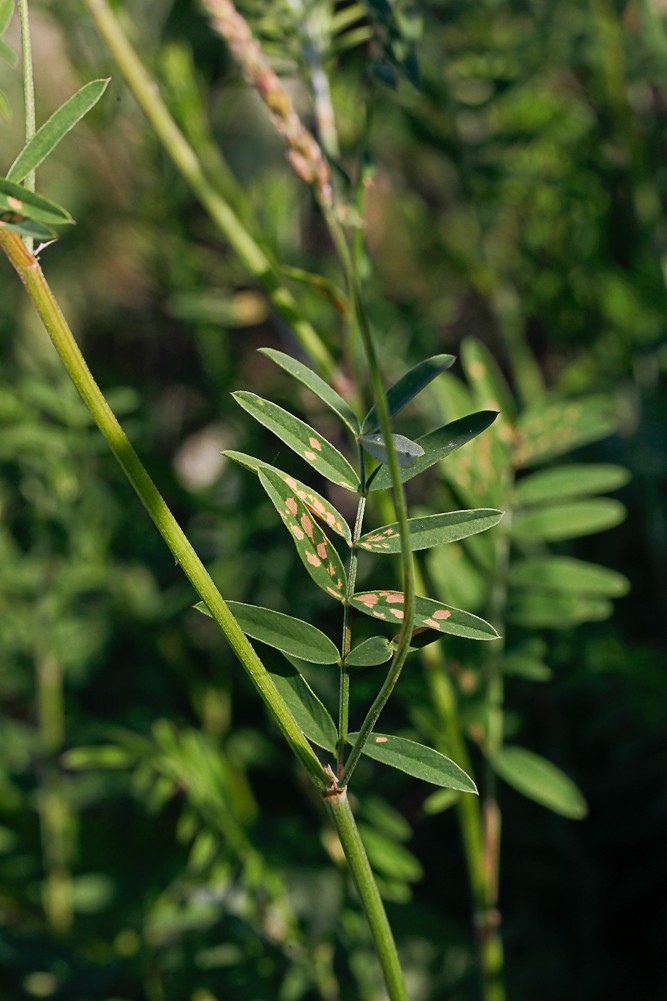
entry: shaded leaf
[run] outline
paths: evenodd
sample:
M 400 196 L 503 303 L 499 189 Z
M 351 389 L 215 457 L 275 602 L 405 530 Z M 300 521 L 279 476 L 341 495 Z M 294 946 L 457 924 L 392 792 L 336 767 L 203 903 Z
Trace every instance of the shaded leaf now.
M 476 793 L 477 789 L 472 779 L 453 761 L 434 749 L 408 739 L 395 736 L 372 733 L 369 739 L 364 746 L 363 753 L 373 759 L 437 786 L 453 789 L 463 792 Z M 353 745 L 359 734 L 351 732 L 348 736 L 348 742 Z
M 39 240 L 50 240 L 56 237 L 56 232 L 49 227 L 41 223 L 28 219 L 23 220 L 19 222 L 10 222 L 0 219 L 0 226 L 5 228 L 20 235 L 32 237 Z
M 19 183 L 46 158 L 64 137 L 94 106 L 107 88 L 110 78 L 93 81 L 83 86 L 58 109 L 50 117 L 36 132 L 21 151 L 9 170 L 6 179 Z
M 482 411 L 452 422 L 418 439 L 417 444 L 424 448 L 424 454 L 416 459 L 413 465 L 401 471 L 401 480 L 405 482 L 429 468 L 486 430 L 498 416 L 496 412 Z M 373 491 L 390 487 L 391 481 L 389 469 L 383 465 L 369 483 L 369 489 Z
M 440 789 L 430 795 L 422 804 L 422 811 L 427 815 L 435 815 L 445 811 L 458 803 L 460 796 L 458 792 L 452 789 Z
M 73 222 L 71 215 L 63 208 L 47 199 L 28 190 L 20 185 L 4 179 L 0 179 L 0 213 L 9 213 L 12 217 L 18 216 L 40 222 L 55 224 L 69 224 Z
M 424 627 L 435 634 L 427 641 L 431 642 L 437 637 L 438 633 L 455 635 L 471 639 L 490 640 L 499 638 L 498 633 L 488 622 L 472 614 L 425 597 L 417 596 L 414 623 L 414 628 Z M 362 592 L 354 595 L 350 602 L 352 606 L 370 616 L 395 624 L 403 620 L 404 597 L 402 592 L 383 590 Z
M 553 675 L 551 669 L 535 656 L 518 651 L 507 654 L 503 657 L 501 663 L 502 673 L 508 676 L 523 678 L 527 680 L 538 681 L 549 681 Z
M 477 509 L 466 511 L 459 511 L 409 519 L 408 524 L 410 548 L 414 551 L 430 548 L 442 544 L 454 542 L 486 530 L 498 524 L 503 516 L 503 512 L 491 509 Z M 384 553 L 400 553 L 400 536 L 398 522 L 366 534 L 359 539 L 358 546 L 369 551 Z
M 392 434 L 391 439 L 394 445 L 399 466 L 404 469 L 412 466 L 418 457 L 424 455 L 424 450 L 421 446 L 404 436 L 397 434 Z M 388 454 L 384 437 L 380 434 L 370 434 L 363 436 L 359 439 L 360 443 L 367 452 L 382 463 L 388 462 Z
M 390 418 L 405 407 L 409 402 L 442 372 L 454 363 L 455 357 L 451 355 L 443 354 L 434 356 L 421 362 L 407 372 L 387 390 L 386 395 Z M 375 405 L 373 406 L 364 419 L 362 426 L 362 433 L 367 434 L 375 432 L 380 428 Z
M 561 815 L 573 819 L 582 819 L 588 812 L 586 801 L 575 783 L 556 766 L 538 754 L 517 746 L 507 746 L 491 762 L 496 773 L 508 784 L 525 796 Z
M 349 300 L 340 287 L 334 282 L 321 275 L 296 267 L 282 264 L 280 270 L 285 276 L 308 286 L 314 291 L 325 298 L 347 320 L 351 315 L 351 308 Z
M 411 852 L 402 845 L 367 824 L 359 823 L 358 827 L 372 867 L 377 872 L 382 873 L 402 882 L 415 882 L 422 877 L 423 871 L 419 862 Z
M 618 524 L 624 520 L 626 512 L 624 506 L 618 501 L 608 498 L 601 498 L 584 501 L 576 501 L 531 509 L 515 515 L 511 528 L 512 537 L 519 540 L 532 541 L 562 541 L 606 530 Z
M 309 510 L 324 522 L 328 527 L 346 540 L 350 545 L 351 541 L 351 529 L 347 522 L 334 506 L 322 495 L 305 484 L 281 470 L 252 456 L 232 450 L 225 450 L 222 454 L 257 474 L 260 469 L 272 471 L 281 477 L 297 494 Z
M 297 618 L 263 607 L 228 600 L 227 604 L 243 632 L 247 635 L 287 654 L 308 662 L 318 664 L 333 664 L 338 662 L 339 656 L 337 648 L 327 636 L 314 626 Z M 199 602 L 193 607 L 210 617 L 211 613 L 204 602 Z
M 629 591 L 629 581 L 621 574 L 605 567 L 568 557 L 547 556 L 525 559 L 511 565 L 508 578 L 510 583 L 517 587 L 528 587 L 540 590 L 553 590 L 576 594 L 580 593 L 610 597 L 621 597 Z
M 269 358 L 308 388 L 337 415 L 355 435 L 359 432 L 359 419 L 347 402 L 326 382 L 309 367 L 297 360 L 282 352 L 267 348 L 263 348 L 259 351 Z
M 335 598 L 342 601 L 345 595 L 346 583 L 346 574 L 338 553 L 296 493 L 279 475 L 270 470 L 260 470 L 258 474 L 263 486 L 291 534 L 299 556 L 311 577 L 318 586 Z
M 275 685 L 295 720 L 307 739 L 326 750 L 335 752 L 337 740 L 337 731 L 329 712 L 301 674 L 294 666 L 286 661 L 269 665 L 269 672 Z
M 525 411 L 519 419 L 513 450 L 513 462 L 516 468 L 522 468 L 539 463 L 611 434 L 615 429 L 617 423 L 612 399 L 602 396 L 591 396 L 580 400 L 566 400 L 537 405 Z
M 347 666 L 358 667 L 375 666 L 386 662 L 393 656 L 393 646 L 385 637 L 375 636 L 365 640 L 352 649 L 346 659 Z
M 311 427 L 280 407 L 249 392 L 241 391 L 232 394 L 237 403 L 260 423 L 271 431 L 310 465 L 326 478 L 349 490 L 356 491 L 359 487 L 359 480 L 351 465 L 338 450 Z
M 523 593 L 517 592 L 512 595 L 507 609 L 507 620 L 513 624 L 533 628 L 566 628 L 588 621 L 602 621 L 610 617 L 614 608 L 609 600 L 585 595 L 561 594 L 545 592 L 541 593 L 528 592 Z
M 61 755 L 60 762 L 64 768 L 74 770 L 103 769 L 124 769 L 135 765 L 137 757 L 136 753 L 127 748 L 115 744 L 107 745 L 82 746 L 69 749 Z
M 521 504 L 525 505 L 601 493 L 617 489 L 625 485 L 630 479 L 629 471 L 620 466 L 608 464 L 569 464 L 534 473 L 520 480 L 516 486 L 516 497 Z

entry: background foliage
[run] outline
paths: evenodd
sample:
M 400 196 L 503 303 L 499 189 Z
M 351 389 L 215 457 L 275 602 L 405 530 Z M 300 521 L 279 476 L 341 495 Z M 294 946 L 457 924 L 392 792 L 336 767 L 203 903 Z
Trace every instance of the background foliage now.
M 665 406 L 665 31 L 661 8 L 649 0 L 630 4 L 480 0 L 399 7 L 399 34 L 386 33 L 374 3 L 333 38 L 331 74 L 344 169 L 363 132 L 368 44 L 387 56 L 370 126 L 368 307 L 380 339 L 387 382 L 425 354 L 460 351 L 470 335 L 485 343 L 524 399 L 536 390 L 533 354 L 550 391 L 611 394 L 619 431 L 568 455 L 567 462 L 618 462 L 633 475 L 617 494 L 630 511 L 625 523 L 602 534 L 556 543 L 556 551 L 622 571 L 633 585 L 609 620 L 535 632 L 552 675 L 548 684 L 507 678 L 508 729 L 575 778 L 589 803 L 589 818 L 574 825 L 503 786 L 502 906 L 511 999 L 667 997 L 654 904 L 665 870 L 665 600 L 667 429 Z M 316 798 L 300 779 L 215 626 L 190 609 L 193 595 L 142 512 L 70 386 L 7 268 L 0 303 L 0 594 L 1 692 L 0 747 L 0 997 L 140 1001 L 381 997 L 368 937 Z M 69 208 L 79 224 L 44 253 L 44 265 L 95 373 L 226 597 L 279 609 L 338 630 L 286 542 L 256 479 L 219 455 L 232 448 L 277 461 L 276 442 L 232 405 L 228 393 L 241 388 L 286 401 L 327 434 L 327 417 L 255 348 L 298 349 L 157 146 L 82 8 L 41 2 L 33 11 L 39 121 L 89 78 L 114 76 L 104 100 L 40 171 L 38 188 Z M 124 3 L 128 26 L 183 128 L 206 156 L 219 141 L 278 261 L 338 279 L 334 258 L 309 194 L 285 166 L 281 145 L 194 3 Z M 477 989 L 467 887 L 453 811 L 430 813 L 427 786 L 367 762 L 359 767 L 362 832 L 383 885 L 414 999 L 474 999 Z M 307 70 L 302 64 L 297 4 L 242 5 L 308 118 Z M 385 724 L 408 737 L 427 725 L 432 700 L 423 672 L 408 664 Z M 316 287 L 289 278 L 301 308 L 336 353 L 339 316 Z M 4 171 L 22 144 L 18 75 L 3 65 L 0 85 L 14 114 L 1 127 Z M 406 434 L 458 417 L 445 390 L 429 392 Z M 434 476 L 412 502 L 437 511 L 453 506 L 446 478 Z M 474 722 L 475 672 L 453 657 L 449 669 Z M 319 667 L 310 680 L 326 696 L 337 680 Z M 354 681 L 360 702 L 378 686 L 361 672 Z

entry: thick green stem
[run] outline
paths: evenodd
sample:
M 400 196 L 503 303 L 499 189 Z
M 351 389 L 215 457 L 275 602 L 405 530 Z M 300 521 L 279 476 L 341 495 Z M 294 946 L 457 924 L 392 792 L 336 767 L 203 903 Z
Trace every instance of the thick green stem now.
M 0 228 L 0 245 L 21 279 L 42 321 L 76 388 L 115 456 L 177 561 L 223 631 L 293 751 L 320 788 L 325 788 L 328 783 L 323 767 L 292 716 L 261 661 L 237 623 L 194 549 L 177 522 L 134 450 L 90 372 L 36 259 L 29 254 L 17 235 Z
M 196 154 L 175 122 L 160 95 L 156 84 L 151 78 L 124 33 L 120 23 L 105 0 L 86 0 L 87 5 L 101 35 L 105 41 L 128 85 L 162 145 L 204 208 L 246 266 L 253 277 L 268 295 L 277 311 L 294 332 L 297 338 L 325 376 L 332 376 L 336 367 L 332 356 L 311 324 L 301 316 L 291 292 L 283 285 L 274 265 L 264 250 L 250 233 L 214 184 L 210 182 Z
M 343 608 L 343 630 L 341 650 L 339 705 L 339 725 L 337 755 L 338 775 L 340 776 L 344 765 L 345 749 L 348 734 L 350 685 L 349 680 L 349 668 L 346 661 L 351 648 L 350 600 L 354 593 L 358 560 L 358 551 L 357 544 L 360 537 L 366 503 L 366 495 L 362 494 L 359 499 L 351 543 L 351 550 L 347 578 L 347 585 Z M 361 480 L 363 489 L 364 479 L 362 458 Z
M 346 789 L 326 795 L 324 800 L 327 810 L 337 832 L 342 846 L 375 942 L 377 952 L 381 964 L 390 1001 L 409 1001 L 395 944 L 382 901 L 347 796 Z

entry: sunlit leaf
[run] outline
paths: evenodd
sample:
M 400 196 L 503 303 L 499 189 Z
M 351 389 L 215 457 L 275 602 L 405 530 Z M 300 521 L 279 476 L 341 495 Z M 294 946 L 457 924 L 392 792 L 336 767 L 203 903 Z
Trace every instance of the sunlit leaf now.
M 434 356 L 421 362 L 406 373 L 386 391 L 386 396 L 390 417 L 395 415 L 401 410 L 420 392 L 442 372 L 451 366 L 455 360 L 455 356 L 443 354 Z M 362 433 L 370 434 L 378 430 L 380 426 L 375 405 L 367 414 L 362 425 Z
M 413 465 L 417 458 L 424 454 L 424 450 L 421 446 L 404 436 L 397 434 L 392 434 L 391 439 L 393 443 L 398 463 L 401 468 L 407 468 Z M 380 434 L 369 434 L 363 436 L 359 439 L 360 443 L 367 452 L 382 463 L 388 462 L 388 452 L 384 437 Z
M 508 784 L 527 797 L 559 814 L 572 819 L 582 819 L 588 813 L 586 801 L 575 783 L 556 766 L 538 754 L 517 746 L 507 746 L 491 762 L 496 773 Z
M 409 468 L 401 470 L 401 480 L 405 482 L 429 468 L 480 434 L 493 423 L 498 414 L 490 411 L 482 411 L 452 422 L 418 439 L 417 444 L 424 448 L 424 453 Z M 370 491 L 391 487 L 391 477 L 387 465 L 381 467 L 370 483 Z
M 373 733 L 364 746 L 363 753 L 373 759 L 437 786 L 453 789 L 463 792 L 476 793 L 477 789 L 472 779 L 456 764 L 450 759 L 434 749 L 411 740 L 391 735 Z M 359 734 L 350 732 L 347 741 L 353 745 Z
M 350 651 L 346 659 L 347 666 L 358 667 L 375 666 L 384 663 L 390 659 L 393 653 L 393 646 L 385 637 L 375 636 L 363 641 Z
M 226 450 L 222 454 L 250 470 L 256 473 L 261 469 L 270 470 L 278 475 L 296 492 L 298 496 L 309 509 L 313 513 L 331 529 L 346 540 L 349 544 L 351 540 L 351 529 L 347 522 L 334 506 L 326 498 L 310 487 L 283 471 L 250 455 L 232 450 Z
M 338 416 L 355 435 L 359 432 L 359 419 L 347 402 L 326 382 L 309 367 L 281 351 L 267 348 L 261 348 L 260 352 L 268 357 L 296 379 L 308 388 Z
M 269 672 L 275 685 L 301 730 L 309 740 L 328 751 L 335 752 L 337 740 L 337 730 L 329 713 L 321 701 L 298 670 L 290 662 L 282 661 L 269 664 Z
M 552 590 L 576 594 L 580 593 L 610 597 L 621 597 L 629 591 L 629 581 L 621 574 L 608 568 L 569 557 L 546 556 L 525 559 L 512 564 L 508 577 L 511 585 L 540 590 Z
M 413 629 L 423 627 L 433 632 L 433 640 L 440 634 L 449 634 L 477 640 L 491 640 L 499 638 L 498 633 L 488 622 L 470 613 L 443 604 L 432 599 L 419 596 L 416 599 L 416 606 Z M 394 624 L 402 622 L 404 615 L 404 596 L 402 592 L 384 590 L 363 592 L 354 595 L 351 601 L 352 606 L 370 616 Z
M 260 423 L 275 434 L 311 466 L 327 479 L 351 491 L 356 491 L 359 486 L 358 478 L 354 470 L 345 457 L 330 443 L 311 427 L 277 405 L 250 392 L 241 391 L 231 394 L 237 402 Z
M 327 636 L 314 626 L 297 618 L 262 607 L 234 601 L 226 601 L 243 632 L 247 635 L 287 654 L 311 663 L 324 664 L 338 663 L 339 655 L 337 648 Z M 199 611 L 209 616 L 211 614 L 204 602 L 198 602 L 194 607 Z
M 20 182 L 46 158 L 63 138 L 92 108 L 101 97 L 108 85 L 109 78 L 93 81 L 83 86 L 58 109 L 50 117 L 37 131 L 20 153 L 10 168 L 6 178 L 11 181 Z
M 484 531 L 498 524 L 503 516 L 503 512 L 490 509 L 477 509 L 466 511 L 459 511 L 409 519 L 408 524 L 410 548 L 414 551 L 430 548 L 442 544 L 454 542 Z M 359 539 L 358 546 L 369 551 L 383 553 L 400 553 L 400 536 L 398 523 L 393 523 L 366 534 Z
M 618 489 L 626 484 L 630 478 L 629 472 L 621 466 L 606 464 L 571 464 L 559 466 L 534 473 L 518 481 L 516 488 L 516 497 L 521 504 L 528 505 L 557 499 L 561 500 L 575 497 L 602 493 Z
M 536 405 L 523 413 L 518 422 L 513 451 L 513 460 L 515 467 L 520 468 L 531 466 L 607 436 L 615 430 L 617 422 L 612 399 L 602 396 L 592 396 L 578 400 L 566 400 Z
M 337 551 L 312 516 L 309 510 L 293 489 L 277 474 L 270 470 L 259 470 L 259 479 L 293 538 L 298 554 L 311 577 L 318 586 L 335 598 L 342 601 L 345 595 L 346 583 L 346 573 Z
M 7 221 L 15 221 L 13 217 L 17 216 L 41 222 L 59 225 L 73 223 L 72 217 L 66 210 L 47 199 L 30 191 L 18 184 L 4 179 L 0 179 L 0 214 L 9 214 L 11 218 Z
M 624 520 L 626 513 L 625 507 L 618 501 L 608 498 L 595 498 L 588 500 L 567 502 L 527 510 L 515 515 L 511 528 L 512 538 L 524 541 L 562 541 L 606 530 L 617 525 Z

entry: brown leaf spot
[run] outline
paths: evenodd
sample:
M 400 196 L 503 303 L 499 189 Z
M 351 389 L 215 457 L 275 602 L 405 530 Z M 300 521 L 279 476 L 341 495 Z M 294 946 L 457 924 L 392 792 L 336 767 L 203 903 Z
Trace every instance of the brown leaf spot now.
M 23 202 L 19 199 L 14 196 L 10 195 L 7 198 L 8 205 L 16 211 L 21 212 L 23 208 Z
M 371 608 L 377 603 L 379 599 L 377 594 L 372 593 L 357 595 L 357 601 L 361 603 L 370 608 Z
M 319 440 L 312 436 L 309 439 L 309 443 L 311 447 L 319 451 L 322 451 L 322 446 Z
M 295 517 L 297 513 L 298 508 L 296 500 L 294 497 L 288 497 L 286 500 L 286 505 L 290 513 Z
M 397 618 L 397 619 L 402 620 L 404 617 L 404 611 L 399 609 L 390 609 L 391 614 Z
M 310 552 L 306 552 L 306 559 L 312 566 L 317 567 L 321 566 L 321 561 L 314 553 Z
M 431 618 L 423 619 L 425 625 L 437 630 L 440 630 L 440 624 Z
M 316 457 L 316 455 L 313 451 L 307 450 L 304 453 L 305 458 L 309 461 L 314 461 Z
M 375 742 L 379 744 L 384 743 L 386 743 L 389 739 L 385 736 L 376 736 L 375 738 Z
M 294 535 L 296 539 L 300 541 L 304 538 L 304 534 L 302 530 L 298 526 L 294 524 L 290 524 L 290 529 Z
M 329 586 L 327 586 L 326 590 L 332 595 L 337 598 L 339 598 L 339 595 L 336 590 Z
M 312 540 L 313 538 L 313 524 L 310 518 L 306 514 L 302 514 L 300 521 L 303 528 L 307 536 Z
M 443 609 L 439 609 L 433 613 L 433 618 L 437 620 L 443 620 L 447 619 L 451 617 L 451 611 Z
M 328 573 L 333 577 L 335 574 L 335 569 L 334 564 L 330 562 L 327 568 Z
M 327 558 L 327 544 L 325 540 L 316 546 L 318 556 L 323 560 Z
M 399 592 L 389 592 L 387 595 L 387 601 L 389 604 L 398 603 L 404 603 L 404 597 L 403 593 Z

